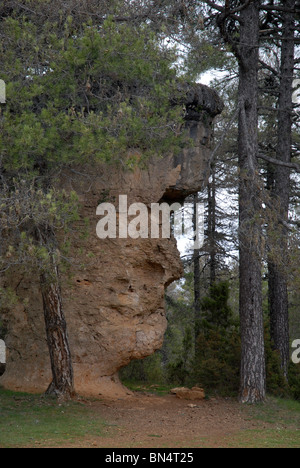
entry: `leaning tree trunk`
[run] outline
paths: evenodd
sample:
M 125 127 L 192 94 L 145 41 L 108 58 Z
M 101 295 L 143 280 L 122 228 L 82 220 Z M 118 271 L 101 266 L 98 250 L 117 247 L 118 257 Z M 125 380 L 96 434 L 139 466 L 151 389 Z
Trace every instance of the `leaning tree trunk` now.
M 69 345 L 66 321 L 63 310 L 61 292 L 59 273 L 55 258 L 50 247 L 49 258 L 49 262 L 47 262 L 47 267 L 43 267 L 40 277 L 40 281 L 43 303 L 45 325 L 51 365 L 52 375 L 52 381 L 45 393 L 54 395 L 61 399 L 69 399 L 75 395 L 74 386 L 72 360 Z M 49 244 L 49 237 L 54 236 L 51 232 L 41 234 L 46 245 Z
M 275 206 L 280 207 L 274 217 L 280 216 L 275 223 L 277 244 L 275 249 L 276 259 L 269 259 L 268 265 L 269 271 L 269 299 L 271 336 L 275 349 L 279 351 L 283 371 L 286 378 L 288 377 L 289 351 L 289 325 L 288 302 L 287 270 L 288 264 L 288 232 L 286 226 L 288 219 L 290 192 L 290 169 L 282 166 L 276 166 L 273 171 L 274 177 L 272 195 L 275 200 Z M 294 13 L 290 13 L 295 7 L 296 0 L 286 0 L 285 5 L 288 11 L 283 13 L 283 29 L 281 55 L 280 91 L 278 117 L 278 128 L 277 159 L 287 163 L 291 163 L 291 150 L 292 114 L 293 104 L 292 100 L 293 88 L 293 78 L 295 62 L 295 34 L 294 30 L 295 24 Z
M 240 40 L 238 57 L 239 61 L 239 100 L 240 106 L 238 143 L 239 147 L 239 164 L 240 170 L 239 203 L 240 283 L 240 314 L 242 355 L 241 356 L 241 379 L 240 400 L 244 403 L 256 403 L 265 399 L 266 391 L 266 382 L 262 296 L 262 248 L 261 206 L 258 173 L 258 77 L 259 51 L 259 11 L 260 1 L 254 0 L 245 7 L 241 13 Z

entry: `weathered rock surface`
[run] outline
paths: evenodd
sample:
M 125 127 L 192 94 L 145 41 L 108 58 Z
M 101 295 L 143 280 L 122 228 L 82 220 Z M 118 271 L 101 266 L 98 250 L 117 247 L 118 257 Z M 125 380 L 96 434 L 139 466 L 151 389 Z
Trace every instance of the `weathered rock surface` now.
M 164 293 L 167 286 L 182 275 L 182 266 L 175 239 L 112 239 L 100 240 L 96 234 L 96 226 L 99 219 L 96 215 L 96 208 L 102 201 L 110 202 L 118 206 L 118 198 L 120 194 L 128 196 L 128 203 L 141 202 L 147 205 L 161 201 L 183 201 L 186 196 L 199 190 L 209 175 L 208 163 L 211 152 L 212 120 L 222 109 L 222 104 L 216 94 L 208 88 L 200 85 L 189 91 L 186 96 L 188 111 L 186 126 L 194 141 L 194 145 L 185 149 L 179 156 L 167 155 L 161 159 L 153 158 L 146 169 L 136 168 L 133 172 L 125 171 L 112 167 L 76 168 L 65 174 L 61 182 L 67 190 L 75 189 L 79 194 L 83 216 L 89 220 L 89 235 L 84 239 L 77 234 L 71 271 L 63 277 L 63 299 L 74 366 L 75 388 L 79 394 L 116 397 L 124 395 L 129 392 L 119 383 L 118 370 L 134 359 L 144 358 L 161 347 L 167 324 L 164 306 Z M 38 279 L 33 276 L 21 277 L 15 274 L 8 281 L 10 287 L 14 288 L 23 301 L 4 317 L 7 333 L 5 341 L 7 348 L 6 371 L 0 380 L 0 384 L 8 388 L 32 392 L 44 392 L 51 380 L 51 371 L 43 320 L 43 311 Z
M 180 399 L 193 400 L 201 400 L 205 399 L 205 393 L 203 389 L 199 387 L 194 387 L 191 389 L 184 387 L 177 387 L 179 388 L 175 388 L 170 391 L 171 393 L 176 395 L 176 397 Z

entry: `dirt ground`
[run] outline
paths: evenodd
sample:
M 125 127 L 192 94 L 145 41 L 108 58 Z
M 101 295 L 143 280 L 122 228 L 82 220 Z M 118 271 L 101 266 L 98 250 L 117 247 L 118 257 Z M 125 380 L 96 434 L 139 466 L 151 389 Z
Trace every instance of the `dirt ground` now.
M 262 428 L 257 422 L 248 420 L 246 414 L 243 415 L 242 407 L 235 400 L 227 399 L 214 399 L 199 401 L 180 400 L 173 395 L 160 396 L 139 394 L 125 400 L 89 402 L 95 412 L 101 415 L 107 422 L 105 438 L 86 439 L 79 444 L 83 447 L 126 448 L 179 448 L 211 447 L 213 448 L 226 446 L 230 441 L 230 437 L 247 429 Z

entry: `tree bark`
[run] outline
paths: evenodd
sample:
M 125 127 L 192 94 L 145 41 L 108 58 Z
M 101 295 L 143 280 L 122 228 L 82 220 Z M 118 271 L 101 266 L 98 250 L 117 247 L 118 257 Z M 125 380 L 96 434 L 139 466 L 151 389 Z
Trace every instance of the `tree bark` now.
M 278 220 L 275 224 L 278 242 L 275 249 L 277 260 L 270 258 L 268 263 L 269 275 L 269 301 L 271 338 L 275 348 L 280 354 L 282 369 L 287 380 L 288 376 L 289 350 L 289 324 L 288 301 L 287 269 L 288 259 L 288 232 L 286 227 Z M 294 13 L 286 11 L 283 15 L 283 29 L 281 55 L 280 92 L 278 107 L 278 138 L 276 159 L 285 163 L 291 163 L 291 150 L 292 116 L 293 104 L 292 100 L 293 90 L 293 80 L 295 61 L 295 35 L 294 30 L 295 22 Z M 288 221 L 290 193 L 290 168 L 276 165 L 273 172 L 272 196 L 276 201 L 275 205 L 279 207 L 279 219 Z M 284 2 L 287 10 L 294 11 L 296 0 L 287 0 Z
M 239 66 L 239 101 L 240 105 L 239 122 L 239 135 L 238 139 L 240 176 L 239 193 L 239 233 L 240 255 L 240 309 L 241 343 L 242 350 L 241 361 L 241 378 L 240 401 L 244 403 L 256 403 L 264 400 L 266 395 L 266 382 L 263 315 L 262 302 L 262 245 L 261 206 L 259 184 L 257 175 L 258 163 L 258 90 L 259 42 L 259 13 L 260 1 L 254 0 L 241 11 L 240 41 L 238 54 Z
M 216 257 L 216 187 L 215 172 L 215 168 L 216 167 L 212 166 L 211 173 L 211 182 L 208 183 L 208 235 L 207 233 L 209 247 L 210 263 L 210 286 L 214 285 L 216 281 L 217 260 Z
M 74 388 L 73 369 L 68 337 L 66 322 L 63 309 L 59 273 L 58 268 L 53 253 L 49 251 L 49 261 L 47 268 L 43 268 L 40 277 L 40 282 L 43 301 L 44 318 L 52 372 L 52 380 L 45 394 L 52 394 L 63 400 L 72 398 L 75 394 Z M 43 237 L 48 236 L 44 232 Z
M 200 249 L 194 249 L 193 259 L 194 281 L 194 329 L 195 343 L 198 337 L 199 329 L 199 324 L 201 317 L 201 297 L 200 280 L 201 282 L 200 275 L 201 275 L 200 268 Z M 197 242 L 197 235 L 200 234 L 196 232 L 198 228 L 197 217 L 197 208 L 199 200 L 198 194 L 193 195 L 193 229 L 195 233 L 194 242 Z

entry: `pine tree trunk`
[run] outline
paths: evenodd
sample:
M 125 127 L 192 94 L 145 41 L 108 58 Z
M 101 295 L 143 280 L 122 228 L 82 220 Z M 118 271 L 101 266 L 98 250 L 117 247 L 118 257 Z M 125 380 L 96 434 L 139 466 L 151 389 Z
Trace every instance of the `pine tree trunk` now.
M 286 380 L 288 380 L 289 350 L 290 352 L 289 343 L 289 323 L 288 300 L 288 292 L 286 272 L 282 271 L 280 267 L 272 262 L 268 262 L 269 277 L 268 281 L 269 285 L 269 299 L 270 321 L 270 329 L 271 339 L 275 350 L 279 351 L 281 362 L 281 367 Z M 287 256 L 287 246 L 282 246 L 282 253 L 284 250 Z
M 200 278 L 200 249 L 194 249 L 193 258 L 194 280 L 194 327 L 195 343 L 198 337 L 199 329 L 199 324 L 201 316 L 201 301 Z M 196 230 L 198 229 L 197 216 L 197 208 L 199 199 L 197 193 L 193 197 L 193 228 L 195 235 L 194 242 L 197 242 L 197 235 Z
M 52 372 L 52 381 L 45 394 L 51 394 L 56 396 L 62 400 L 70 399 L 75 395 L 73 375 L 73 369 L 66 324 L 62 303 L 60 281 L 58 267 L 51 251 L 49 253 L 49 260 L 47 268 L 43 268 L 40 277 L 40 282 L 43 301 L 43 305 L 45 325 Z M 42 236 L 46 246 L 46 244 L 52 234 L 45 231 Z
M 240 313 L 242 354 L 241 359 L 241 379 L 240 400 L 244 403 L 256 403 L 264 400 L 266 393 L 266 382 L 263 315 L 262 304 L 262 259 L 261 244 L 262 240 L 261 223 L 261 206 L 259 184 L 257 179 L 258 131 L 258 75 L 259 53 L 259 11 L 260 1 L 253 0 L 241 13 L 240 41 L 238 58 L 240 71 L 239 94 L 240 109 L 239 122 L 239 157 L 240 175 L 239 198 L 239 229 L 240 257 Z
M 280 220 L 288 221 L 289 202 L 290 194 L 290 169 L 282 166 L 276 166 L 273 173 L 274 175 L 272 195 L 276 201 L 276 206 L 279 206 L 279 214 L 280 218 L 277 223 L 277 239 L 279 234 L 279 243 L 277 240 L 276 257 L 276 262 L 270 258 L 269 263 L 269 294 L 270 324 L 271 336 L 275 349 L 279 351 L 281 359 L 281 364 L 285 377 L 288 378 L 289 348 L 289 325 L 288 302 L 287 270 L 288 254 L 288 233 L 286 228 L 280 222 Z M 283 32 L 281 56 L 280 95 L 279 99 L 278 122 L 278 128 L 277 159 L 286 162 L 291 162 L 291 151 L 292 113 L 293 105 L 292 101 L 293 87 L 293 78 L 295 62 L 294 54 L 295 52 L 294 28 L 295 24 L 294 14 L 289 12 L 283 12 Z M 286 0 L 285 5 L 287 9 L 292 10 L 295 8 L 295 0 Z
M 213 286 L 216 281 L 216 271 L 217 267 L 216 254 L 216 188 L 215 173 L 215 169 L 216 168 L 212 167 L 211 178 L 211 182 L 208 183 L 208 235 L 209 252 L 210 258 L 210 286 Z

